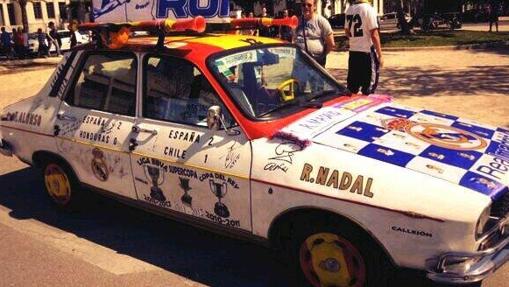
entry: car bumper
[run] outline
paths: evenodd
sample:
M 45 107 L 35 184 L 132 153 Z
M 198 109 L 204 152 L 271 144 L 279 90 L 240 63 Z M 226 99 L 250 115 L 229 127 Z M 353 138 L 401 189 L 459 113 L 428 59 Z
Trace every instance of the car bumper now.
M 4 155 L 5 156 L 11 156 L 13 155 L 13 151 L 11 145 L 4 140 L 3 141 L 0 137 L 0 154 Z
M 482 251 L 471 253 L 457 253 L 453 252 L 443 254 L 437 258 L 431 259 L 427 261 L 428 271 L 428 278 L 436 282 L 450 284 L 467 284 L 481 281 L 487 277 L 509 260 L 509 216 L 499 221 L 496 227 L 487 239 L 492 241 L 495 237 L 497 242 L 487 249 Z

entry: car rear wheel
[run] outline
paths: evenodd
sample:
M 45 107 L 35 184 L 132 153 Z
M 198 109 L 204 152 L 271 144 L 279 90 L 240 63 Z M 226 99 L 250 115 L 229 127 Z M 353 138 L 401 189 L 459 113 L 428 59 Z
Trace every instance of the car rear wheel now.
M 47 160 L 43 166 L 43 175 L 45 190 L 54 204 L 63 209 L 74 209 L 80 200 L 81 194 L 78 183 L 74 175 L 68 166 L 59 161 L 53 160 Z
M 327 286 L 342 287 L 387 286 L 390 279 L 392 268 L 385 255 L 375 243 L 370 238 L 357 228 L 346 223 L 322 224 L 315 222 L 298 225 L 306 227 L 296 231 L 293 243 L 293 260 L 297 261 L 295 268 L 299 275 L 300 286 L 309 286 L 318 287 Z

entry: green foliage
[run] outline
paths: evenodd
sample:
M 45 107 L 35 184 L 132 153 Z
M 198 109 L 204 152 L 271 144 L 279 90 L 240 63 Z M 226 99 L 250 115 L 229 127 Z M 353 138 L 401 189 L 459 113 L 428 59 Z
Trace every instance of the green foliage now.
M 509 41 L 509 32 L 492 33 L 476 31 L 440 31 L 436 32 L 428 33 L 419 32 L 413 35 L 389 34 L 382 34 L 382 47 L 408 47 L 431 46 L 454 46 L 472 44 L 477 44 L 493 42 Z

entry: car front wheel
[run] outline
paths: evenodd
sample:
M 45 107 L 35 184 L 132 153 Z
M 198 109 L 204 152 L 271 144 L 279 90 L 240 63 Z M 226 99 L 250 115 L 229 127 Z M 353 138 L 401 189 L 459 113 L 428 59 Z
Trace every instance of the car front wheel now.
M 72 209 L 76 207 L 81 194 L 79 189 L 79 185 L 73 173 L 67 165 L 57 161 L 47 160 L 43 166 L 43 175 L 45 190 L 54 203 L 59 207 L 65 209 Z
M 392 272 L 392 268 L 385 255 L 375 243 L 365 234 L 357 228 L 347 224 L 318 224 L 314 222 L 310 222 L 302 226 L 307 226 L 296 232 L 293 250 L 295 259 L 298 263 L 296 267 L 299 271 L 301 281 L 300 285 L 318 287 L 324 286 L 351 287 L 375 286 L 379 287 L 388 286 Z

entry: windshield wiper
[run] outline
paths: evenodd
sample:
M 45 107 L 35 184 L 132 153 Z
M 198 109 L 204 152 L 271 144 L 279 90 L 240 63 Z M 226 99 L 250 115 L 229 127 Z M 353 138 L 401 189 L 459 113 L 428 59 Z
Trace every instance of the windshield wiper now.
M 322 108 L 323 104 L 321 102 L 309 101 L 311 102 L 306 102 L 299 104 L 300 107 L 315 108 L 319 109 Z
M 298 102 L 291 102 L 286 104 L 285 104 L 275 107 L 275 108 L 261 114 L 257 115 L 257 117 L 261 118 L 267 115 L 280 110 L 287 107 L 298 104 Z
M 325 97 L 330 95 L 335 94 L 338 92 L 334 90 L 328 90 L 330 91 L 325 91 L 319 94 L 307 99 L 309 102 L 313 102 L 322 97 Z

